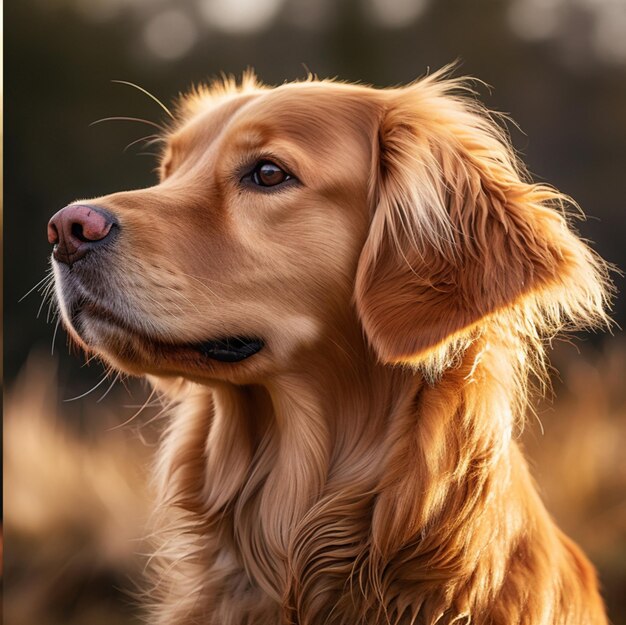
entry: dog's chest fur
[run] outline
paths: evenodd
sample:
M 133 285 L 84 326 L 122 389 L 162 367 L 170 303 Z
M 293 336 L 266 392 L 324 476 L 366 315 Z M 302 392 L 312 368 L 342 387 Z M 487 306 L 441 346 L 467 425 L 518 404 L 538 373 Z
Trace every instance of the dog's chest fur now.
M 568 594 L 580 595 L 580 585 L 593 585 L 593 573 L 580 553 L 560 536 L 534 492 L 522 456 L 496 425 L 483 432 L 473 426 L 476 416 L 468 413 L 471 397 L 457 394 L 459 380 L 478 373 L 469 360 L 434 386 L 424 385 L 417 376 L 399 372 L 368 384 L 377 400 L 369 404 L 366 389 L 348 404 L 331 406 L 318 398 L 339 396 L 321 393 L 317 385 L 283 381 L 281 391 L 223 385 L 213 393 L 195 387 L 179 406 L 165 438 L 161 460 L 162 498 L 182 511 L 163 542 L 157 623 L 222 625 L 335 624 L 421 623 L 431 625 L 463 622 L 471 614 L 472 622 L 498 624 L 574 623 L 589 608 L 572 600 L 572 619 L 548 620 Z M 540 605 L 529 604 L 529 590 L 534 582 L 550 586 L 552 597 Z M 494 392 L 486 404 L 473 409 L 503 412 L 502 395 Z M 566 571 L 574 566 L 587 570 L 586 582 Z M 517 501 L 510 496 L 513 491 L 525 493 Z M 536 549 L 543 540 L 547 549 Z

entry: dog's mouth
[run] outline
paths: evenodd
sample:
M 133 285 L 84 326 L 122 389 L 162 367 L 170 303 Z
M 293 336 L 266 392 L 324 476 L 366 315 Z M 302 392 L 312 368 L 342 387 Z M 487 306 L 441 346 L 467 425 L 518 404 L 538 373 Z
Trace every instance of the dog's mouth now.
M 198 351 L 203 355 L 214 360 L 222 362 L 239 362 L 259 352 L 264 347 L 264 343 L 260 338 L 242 337 L 229 337 L 225 338 L 209 340 L 189 345 L 192 348 Z
M 235 363 L 240 362 L 260 352 L 265 346 L 264 340 L 258 337 L 250 336 L 225 336 L 198 341 L 188 342 L 174 342 L 148 336 L 136 328 L 130 327 L 128 323 L 109 310 L 93 302 L 83 302 L 79 305 L 72 306 L 69 315 L 71 326 L 88 346 L 91 342 L 87 336 L 95 330 L 90 324 L 90 332 L 85 333 L 85 321 L 91 319 L 99 322 L 98 327 L 102 328 L 103 321 L 105 327 L 112 327 L 116 330 L 115 334 L 121 333 L 145 345 L 150 345 L 155 355 L 162 357 L 182 357 L 186 360 L 194 360 L 193 353 L 200 359 L 206 358 L 215 361 L 226 363 Z

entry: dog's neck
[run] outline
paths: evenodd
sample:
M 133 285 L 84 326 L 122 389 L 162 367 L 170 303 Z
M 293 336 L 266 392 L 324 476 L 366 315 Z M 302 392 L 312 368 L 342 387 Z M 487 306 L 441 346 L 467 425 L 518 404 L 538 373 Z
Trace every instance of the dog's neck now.
M 162 471 L 164 496 L 193 515 L 198 533 L 216 533 L 219 546 L 230 545 L 248 578 L 278 604 L 288 597 L 293 610 L 315 610 L 314 603 L 337 605 L 342 585 L 356 573 L 364 615 L 385 595 L 409 593 L 427 624 L 443 609 L 460 614 L 480 601 L 474 594 L 484 592 L 489 601 L 507 585 L 505 574 L 523 576 L 511 559 L 511 546 L 521 549 L 533 539 L 556 543 L 561 540 L 536 494 L 523 459 L 511 437 L 515 408 L 512 403 L 516 364 L 505 357 L 510 351 L 479 341 L 435 384 L 427 384 L 417 371 L 381 365 L 356 332 L 302 357 L 303 365 L 275 375 L 264 384 L 244 386 L 219 383 L 211 393 L 198 386 L 180 408 L 166 440 Z M 552 571 L 560 563 L 537 556 L 538 551 L 529 549 L 524 568 L 555 586 L 563 583 Z M 519 604 L 524 606 L 527 588 L 508 591 L 520 593 Z M 335 588 L 328 580 L 344 580 Z

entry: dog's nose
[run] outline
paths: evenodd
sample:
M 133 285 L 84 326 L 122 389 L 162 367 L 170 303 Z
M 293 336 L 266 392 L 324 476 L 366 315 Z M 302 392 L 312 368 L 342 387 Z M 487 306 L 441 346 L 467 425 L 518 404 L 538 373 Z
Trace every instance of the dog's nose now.
M 78 204 L 70 204 L 56 213 L 50 220 L 48 224 L 48 241 L 55 245 L 53 253 L 55 259 L 70 266 L 82 258 L 95 247 L 110 237 L 113 226 L 117 225 L 117 221 L 113 215 L 100 207 Z

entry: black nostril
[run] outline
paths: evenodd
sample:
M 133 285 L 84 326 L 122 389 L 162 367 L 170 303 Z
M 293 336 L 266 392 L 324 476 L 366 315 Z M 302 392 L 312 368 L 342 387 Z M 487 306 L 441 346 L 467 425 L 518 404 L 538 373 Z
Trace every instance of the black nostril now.
M 91 240 L 84 236 L 83 225 L 80 223 L 75 223 L 77 222 L 71 224 L 71 234 L 77 239 L 82 242 L 88 242 Z

